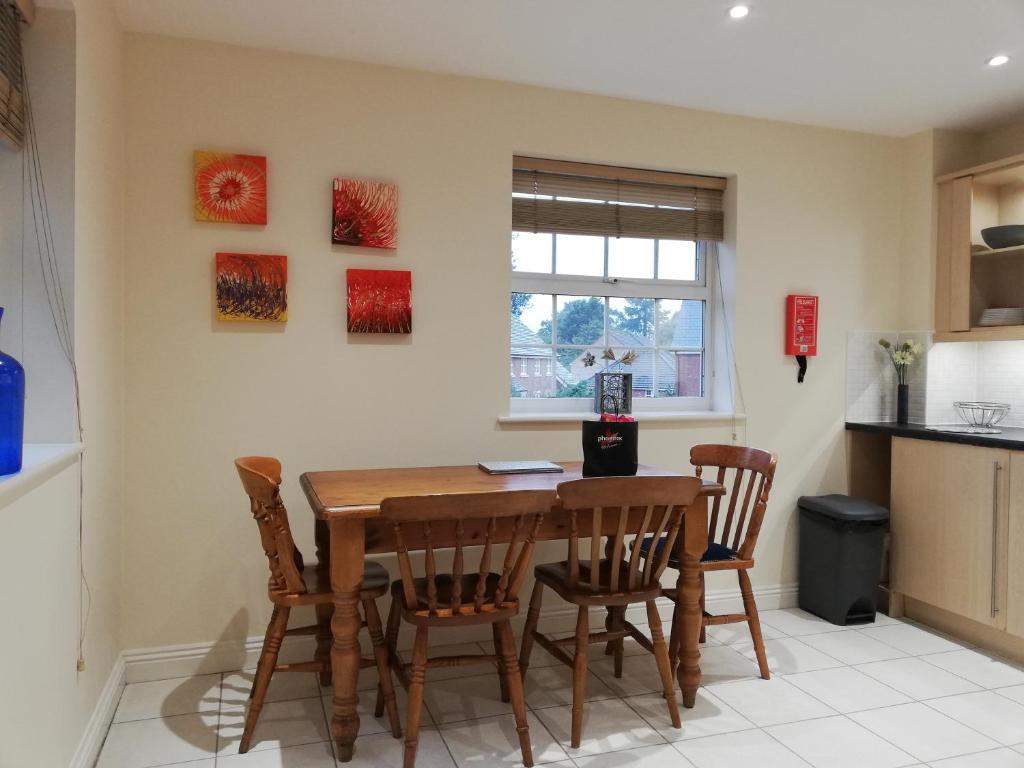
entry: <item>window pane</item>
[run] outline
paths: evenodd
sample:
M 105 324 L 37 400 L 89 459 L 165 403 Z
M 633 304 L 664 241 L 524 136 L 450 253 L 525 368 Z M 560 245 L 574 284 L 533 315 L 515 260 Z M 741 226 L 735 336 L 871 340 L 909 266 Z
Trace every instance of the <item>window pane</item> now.
M 565 377 L 565 381 L 558 393 L 558 397 L 583 397 L 594 398 L 594 375 L 599 368 L 596 364 L 587 365 L 588 359 L 587 355 L 591 355 L 595 361 L 599 360 L 601 351 L 598 347 L 585 350 L 563 349 L 558 350 L 557 357 L 561 371 Z
M 603 297 L 557 296 L 556 340 L 558 344 L 587 345 L 602 345 L 604 341 L 604 323 L 605 301 Z
M 589 276 L 604 276 L 604 238 L 599 236 L 557 234 L 555 238 L 556 252 L 556 273 Z
M 551 343 L 553 297 L 549 294 L 535 294 L 511 293 L 511 343 L 513 350 L 517 347 L 542 345 Z
M 674 352 L 665 354 L 673 358 L 672 363 L 664 366 L 674 372 L 674 380 L 665 384 L 671 385 L 674 392 L 664 392 L 658 396 L 700 397 L 703 395 L 702 388 L 703 379 L 702 375 L 703 357 L 700 352 Z M 661 370 L 659 368 L 659 392 L 661 389 Z M 666 377 L 672 374 L 666 373 Z
M 513 271 L 551 273 L 552 263 L 552 235 L 548 233 L 512 232 L 511 237 L 511 258 Z
M 632 375 L 633 398 L 653 397 L 654 375 L 654 365 L 655 353 L 651 351 L 638 352 L 632 349 L 636 356 L 631 363 L 622 363 L 621 359 L 630 350 L 626 348 L 613 348 L 616 360 L 605 365 L 603 360 L 598 360 L 599 372 L 620 373 L 627 373 Z
M 608 275 L 616 277 L 650 279 L 654 277 L 654 240 L 642 238 L 608 238 L 608 245 L 609 250 L 608 259 Z
M 659 351 L 655 362 L 657 381 L 655 397 L 676 397 L 679 389 L 679 367 L 676 353 L 668 351 Z
M 511 383 L 510 396 L 523 398 L 554 397 L 561 386 L 557 376 L 557 367 L 554 363 L 554 355 L 551 347 L 513 347 L 511 354 Z
M 703 348 L 704 344 L 704 302 L 699 300 L 659 300 L 658 346 Z
M 614 297 L 609 299 L 609 344 L 627 347 L 651 346 L 654 342 L 655 334 L 655 300 L 643 298 L 622 298 Z
M 697 279 L 697 262 L 696 245 L 694 241 L 671 240 L 659 240 L 658 249 L 658 279 L 684 280 L 692 281 Z

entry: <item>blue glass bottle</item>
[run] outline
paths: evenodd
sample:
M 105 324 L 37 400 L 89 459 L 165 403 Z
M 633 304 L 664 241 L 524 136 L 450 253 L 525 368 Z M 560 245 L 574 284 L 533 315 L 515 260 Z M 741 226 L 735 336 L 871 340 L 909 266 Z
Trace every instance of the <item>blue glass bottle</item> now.
M 25 375 L 23 366 L 14 358 L 0 351 L 0 475 L 14 474 L 22 469 L 24 419 Z M 4 311 L 0 306 L 0 322 Z

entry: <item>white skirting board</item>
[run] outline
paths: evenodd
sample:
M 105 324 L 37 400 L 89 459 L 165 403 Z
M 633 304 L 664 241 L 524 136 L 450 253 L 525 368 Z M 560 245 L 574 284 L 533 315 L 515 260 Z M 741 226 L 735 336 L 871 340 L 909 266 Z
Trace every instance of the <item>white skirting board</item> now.
M 123 653 L 116 660 L 113 666 L 69 765 L 69 768 L 92 768 L 98 756 L 126 683 L 126 667 Z
M 263 642 L 263 635 L 257 635 L 242 641 L 207 642 L 130 650 L 123 652 L 125 680 L 129 683 L 230 671 L 255 667 Z M 571 634 L 575 628 L 577 609 L 548 592 L 545 596 L 547 603 L 540 620 L 539 629 L 546 633 Z M 481 625 L 456 629 L 441 629 L 431 632 L 431 645 L 435 646 L 465 642 L 492 642 L 490 626 Z M 769 610 L 796 606 L 797 584 L 757 587 L 755 594 L 759 610 Z M 728 613 L 743 612 L 739 589 L 708 590 L 706 597 L 707 610 L 712 613 Z M 288 638 L 283 645 L 280 658 L 283 663 L 311 659 L 316 640 L 308 635 Z M 637 624 L 646 624 L 648 619 L 644 606 L 638 605 L 628 609 L 627 620 Z M 673 607 L 670 601 L 663 599 L 659 603 L 659 612 L 665 622 L 665 631 L 667 636 Z M 404 623 L 398 646 L 404 649 L 412 646 L 413 631 Z M 604 625 L 604 609 L 592 609 L 591 626 Z M 520 614 L 512 622 L 518 636 L 525 621 L 525 604 Z M 364 645 L 369 643 L 364 631 L 362 638 Z

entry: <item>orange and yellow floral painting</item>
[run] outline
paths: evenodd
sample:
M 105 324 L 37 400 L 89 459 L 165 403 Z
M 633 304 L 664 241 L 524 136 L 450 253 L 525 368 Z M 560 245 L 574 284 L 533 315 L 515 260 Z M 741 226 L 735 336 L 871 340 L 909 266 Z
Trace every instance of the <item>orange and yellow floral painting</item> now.
M 397 202 L 398 194 L 396 185 L 380 182 L 349 179 L 335 179 L 333 197 L 332 242 L 338 244 L 389 249 L 396 249 L 397 227 Z
M 228 253 L 216 253 L 216 306 L 217 318 L 221 320 L 244 321 L 284 322 L 287 318 L 287 256 Z
M 261 156 L 202 151 L 196 151 L 193 158 L 195 182 L 194 199 L 195 217 L 197 221 L 221 222 L 260 225 L 267 224 L 267 158 Z

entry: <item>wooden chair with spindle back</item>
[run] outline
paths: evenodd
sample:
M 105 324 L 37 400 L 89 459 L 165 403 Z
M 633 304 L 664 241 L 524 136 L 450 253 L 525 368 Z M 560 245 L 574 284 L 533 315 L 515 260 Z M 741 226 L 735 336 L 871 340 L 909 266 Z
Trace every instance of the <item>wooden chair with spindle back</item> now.
M 486 663 L 497 663 L 503 697 L 512 702 L 525 767 L 533 765 L 523 688 L 510 621 L 519 611 L 518 594 L 527 571 L 537 532 L 551 504 L 550 491 L 521 491 L 393 498 L 382 501 L 381 515 L 385 524 L 392 525 L 401 577 L 392 586 L 393 600 L 389 616 L 387 637 L 394 669 L 408 692 L 404 768 L 414 768 L 427 668 Z M 495 628 L 496 654 L 427 657 L 429 629 L 491 623 Z M 411 663 L 400 664 L 395 648 L 402 619 L 417 627 Z M 455 541 L 451 573 L 438 573 L 434 541 Z M 478 568 L 466 570 L 466 547 L 482 546 Z M 508 541 L 500 571 L 491 571 L 495 545 Z M 424 551 L 422 576 L 418 576 L 410 554 L 414 551 Z
M 715 497 L 710 514 L 708 545 L 700 564 L 702 581 L 706 572 L 732 570 L 737 572 L 744 610 L 741 614 L 710 615 L 705 610 L 702 596 L 702 626 L 700 640 L 705 642 L 705 627 L 740 622 L 748 623 L 761 677 L 769 680 L 770 674 L 756 604 L 748 572 L 754 565 L 753 554 L 764 517 L 777 464 L 777 456 L 764 450 L 739 446 L 710 444 L 693 446 L 689 457 L 698 477 L 702 477 L 706 468 L 717 469 L 714 481 L 726 488 L 726 495 Z M 654 537 L 645 539 L 640 548 L 645 556 L 649 554 Z M 681 566 L 672 551 L 668 566 L 677 569 Z M 676 589 L 664 589 L 664 595 L 677 601 Z M 610 651 L 617 655 L 622 653 L 622 648 L 612 647 Z M 678 659 L 678 649 L 673 648 L 671 654 L 674 661 Z M 660 553 L 666 545 L 660 541 L 655 550 Z M 677 631 L 673 637 L 682 637 Z
M 272 676 L 276 672 L 320 672 L 322 684 L 330 684 L 330 617 L 333 612 L 333 596 L 328 572 L 315 566 L 306 567 L 292 536 L 286 510 L 280 495 L 281 463 L 271 457 L 244 457 L 236 460 L 235 464 L 244 489 L 250 500 L 252 513 L 258 524 L 263 547 L 270 566 L 268 592 L 273 608 L 250 694 L 250 702 L 239 747 L 240 754 L 248 751 Z M 360 599 L 365 616 L 363 626 L 367 627 L 374 647 L 374 659 L 362 659 L 362 667 L 376 666 L 380 679 L 378 693 L 388 712 L 392 733 L 397 739 L 402 735 L 381 621 L 375 601 L 386 593 L 389 581 L 387 570 L 378 563 L 366 560 Z M 315 661 L 286 664 L 277 664 L 282 639 L 293 635 L 317 635 L 317 652 Z M 317 610 L 318 625 L 287 629 L 291 608 L 312 605 Z
M 680 531 L 683 515 L 699 494 L 703 483 L 696 477 L 611 477 L 582 479 L 559 484 L 557 491 L 561 505 L 569 514 L 568 560 L 535 567 L 535 583 L 523 636 L 519 668 L 525 676 L 535 640 L 558 660 L 573 668 L 573 692 L 571 745 L 578 749 L 582 736 L 583 704 L 587 673 L 588 647 L 591 643 L 616 642 L 630 636 L 655 656 L 673 726 L 681 727 L 667 646 L 655 600 L 662 595 L 660 579 Z M 575 636 L 554 640 L 537 631 L 544 587 L 553 589 L 562 599 L 579 606 Z M 603 632 L 590 633 L 588 612 L 591 606 L 603 606 L 616 611 L 616 623 Z M 630 549 L 628 540 L 641 540 L 649 536 L 664 537 L 668 546 L 661 557 L 641 558 L 639 547 Z M 651 634 L 650 640 L 624 617 L 627 605 L 645 603 Z M 590 538 L 590 560 L 579 560 L 579 538 Z M 602 559 L 601 535 L 608 536 L 607 556 Z M 563 649 L 568 646 L 576 648 L 572 657 Z

